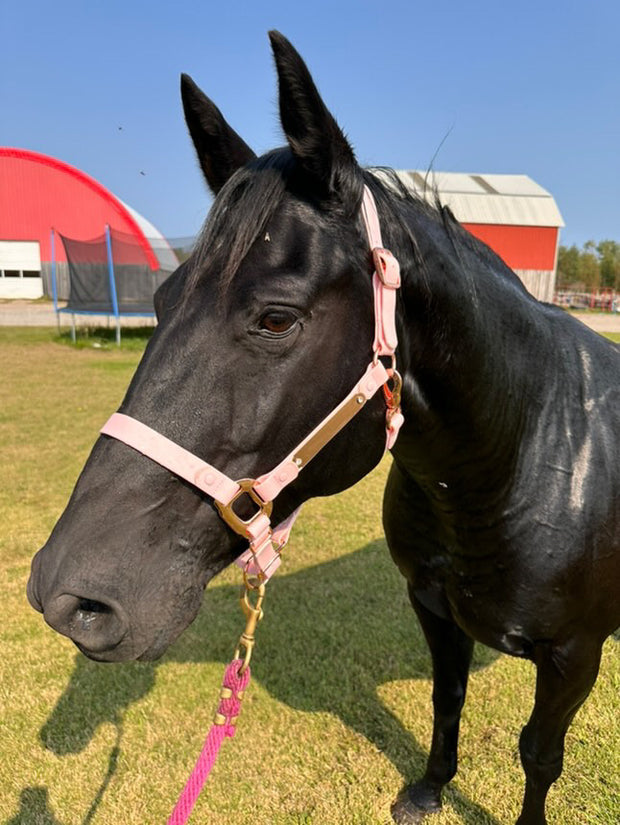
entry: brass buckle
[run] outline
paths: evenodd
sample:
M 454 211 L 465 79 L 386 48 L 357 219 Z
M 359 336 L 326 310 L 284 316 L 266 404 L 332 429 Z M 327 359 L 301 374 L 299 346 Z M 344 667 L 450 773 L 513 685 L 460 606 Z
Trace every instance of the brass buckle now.
M 238 534 L 243 536 L 247 536 L 247 528 L 258 518 L 264 514 L 269 518 L 271 514 L 273 506 L 273 502 L 265 502 L 254 489 L 255 479 L 246 479 L 236 481 L 240 489 L 231 500 L 228 504 L 224 505 L 217 501 L 214 502 L 222 519 Z M 246 495 L 258 508 L 249 518 L 245 519 L 240 516 L 234 511 L 233 506 L 237 500 Z

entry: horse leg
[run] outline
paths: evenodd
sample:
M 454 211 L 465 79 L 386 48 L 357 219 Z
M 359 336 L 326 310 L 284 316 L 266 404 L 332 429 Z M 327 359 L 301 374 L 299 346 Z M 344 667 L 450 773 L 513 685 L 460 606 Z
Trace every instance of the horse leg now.
M 432 742 L 425 773 L 422 779 L 407 787 L 399 797 L 392 808 L 392 816 L 398 825 L 413 825 L 422 821 L 427 814 L 438 811 L 441 807 L 441 793 L 443 786 L 451 780 L 456 772 L 460 715 L 465 699 L 467 682 L 474 642 L 452 620 L 440 618 L 421 604 L 410 589 L 409 594 L 430 649 L 433 663 L 433 698 L 434 720 Z
M 526 783 L 522 811 L 516 825 L 545 825 L 545 801 L 550 785 L 561 775 L 563 759 L 565 734 L 575 714 L 588 695 L 597 677 L 601 654 L 601 645 L 598 640 L 575 637 L 564 645 L 541 644 L 536 645 L 533 658 L 537 668 L 535 705 L 530 719 L 522 731 L 519 745 L 522 764 L 526 775 Z

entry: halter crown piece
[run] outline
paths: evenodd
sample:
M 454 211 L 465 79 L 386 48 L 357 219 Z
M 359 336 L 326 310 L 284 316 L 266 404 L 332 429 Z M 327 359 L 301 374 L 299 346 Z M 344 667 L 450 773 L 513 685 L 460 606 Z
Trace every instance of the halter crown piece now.
M 399 265 L 393 255 L 383 248 L 376 205 L 369 188 L 365 185 L 361 211 L 375 268 L 373 279 L 375 318 L 375 335 L 373 345 L 373 359 L 364 374 L 345 398 L 291 453 L 272 470 L 256 479 L 233 480 L 211 465 L 146 425 L 125 414 L 114 413 L 101 430 L 102 434 L 116 438 L 164 467 L 211 497 L 225 523 L 238 534 L 248 539 L 249 548 L 236 560 L 246 575 L 265 582 L 280 565 L 280 553 L 286 543 L 299 509 L 273 530 L 270 520 L 273 501 L 282 490 L 296 479 L 300 471 L 364 406 L 383 387 L 387 407 L 386 422 L 386 449 L 392 449 L 404 419 L 400 409 L 401 378 L 395 368 L 397 337 L 395 320 L 396 292 L 400 285 Z M 234 503 L 244 496 L 252 501 L 256 509 L 250 517 L 244 519 L 234 511 Z M 384 367 L 380 357 L 391 357 L 391 367 Z

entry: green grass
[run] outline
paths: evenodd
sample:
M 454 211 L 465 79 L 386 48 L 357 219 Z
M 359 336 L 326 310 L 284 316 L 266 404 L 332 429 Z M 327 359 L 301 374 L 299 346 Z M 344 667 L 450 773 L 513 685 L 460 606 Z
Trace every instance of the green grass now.
M 71 337 L 71 330 L 63 327 L 60 332 L 54 336 L 54 340 L 81 349 L 88 348 L 108 350 L 115 350 L 119 348 L 116 342 L 116 327 L 99 327 L 77 326 L 76 331 L 76 338 L 75 343 Z M 154 330 L 154 326 L 123 327 L 121 331 L 121 349 L 125 351 L 142 352 Z
M 5 825 L 164 824 L 201 746 L 215 706 L 224 664 L 230 657 L 243 624 L 237 601 L 238 572 L 230 569 L 211 584 L 199 617 L 160 662 L 105 666 L 88 661 L 67 640 L 52 632 L 27 604 L 24 591 L 32 554 L 45 540 L 62 509 L 101 424 L 118 405 L 138 360 L 141 347 L 74 348 L 56 340 L 54 331 L 0 329 L 0 407 L 2 484 L 0 490 L 2 604 L 0 682 L 0 820 Z M 383 543 L 379 511 L 387 461 L 357 487 L 337 497 L 309 503 L 298 523 L 282 569 L 269 587 L 253 665 L 253 675 L 235 739 L 227 743 L 190 822 L 225 825 L 380 825 L 389 821 L 389 805 L 405 780 L 422 771 L 430 735 L 430 668 L 425 646 L 406 600 L 404 585 Z M 448 790 L 443 812 L 431 820 L 436 825 L 498 825 L 515 820 L 523 787 L 516 741 L 533 703 L 534 671 L 530 665 L 478 646 L 463 723 L 460 772 Z M 620 821 L 619 643 L 607 640 L 598 684 L 568 734 L 564 775 L 550 793 L 549 825 L 610 824 Z

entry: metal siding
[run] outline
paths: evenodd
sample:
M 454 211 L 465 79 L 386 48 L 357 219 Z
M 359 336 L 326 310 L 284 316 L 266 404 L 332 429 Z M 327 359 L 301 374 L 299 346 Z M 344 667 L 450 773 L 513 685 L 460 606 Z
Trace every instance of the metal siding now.
M 556 279 L 555 272 L 535 270 L 514 270 L 530 293 L 539 300 L 551 303 L 554 299 Z
M 553 272 L 555 268 L 555 262 L 558 233 L 558 229 L 553 227 L 472 224 L 464 223 L 464 227 L 494 250 L 505 262 L 508 266 L 515 270 L 542 270 Z

